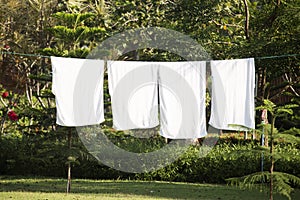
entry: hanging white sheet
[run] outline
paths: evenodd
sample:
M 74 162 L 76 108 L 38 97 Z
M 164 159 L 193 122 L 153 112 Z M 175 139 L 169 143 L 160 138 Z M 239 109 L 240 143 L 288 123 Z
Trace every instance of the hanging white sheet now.
M 128 61 L 108 61 L 107 64 L 108 70 L 109 92 L 111 96 L 112 111 L 113 117 L 113 128 L 120 130 L 152 128 L 159 124 L 158 117 L 157 74 L 157 66 L 150 62 Z
M 254 109 L 255 70 L 254 61 L 253 57 L 248 59 L 223 60 L 217 61 L 211 61 L 212 85 L 212 97 L 211 114 L 209 122 L 210 125 L 216 128 L 226 130 L 238 130 L 253 129 L 255 128 Z
M 52 69 L 53 76 L 52 79 L 52 91 L 55 96 L 57 113 L 56 123 L 63 126 L 82 126 L 99 124 L 104 121 L 103 91 L 103 84 L 104 62 L 103 60 L 82 59 L 70 58 L 51 57 Z
M 203 137 L 207 134 L 206 129 L 205 104 L 206 80 L 206 61 L 201 62 L 156 62 L 159 68 L 159 89 L 160 111 L 160 134 L 166 138 L 177 139 L 190 139 Z

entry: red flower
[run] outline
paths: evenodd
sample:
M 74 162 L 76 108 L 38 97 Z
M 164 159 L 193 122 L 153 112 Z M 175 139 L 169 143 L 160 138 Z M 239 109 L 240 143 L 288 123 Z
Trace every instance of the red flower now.
M 17 121 L 18 119 L 18 118 L 17 114 L 13 111 L 12 110 L 8 112 L 8 115 L 9 119 L 13 121 Z
M 6 44 L 5 46 L 4 44 L 4 49 L 9 50 L 10 48 L 10 46 Z
M 7 98 L 9 95 L 9 93 L 7 91 L 3 93 L 2 92 L 2 96 L 3 98 Z

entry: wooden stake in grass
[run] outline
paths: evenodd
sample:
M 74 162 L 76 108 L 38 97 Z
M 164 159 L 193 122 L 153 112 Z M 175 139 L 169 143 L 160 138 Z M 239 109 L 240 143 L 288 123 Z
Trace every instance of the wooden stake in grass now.
M 71 190 L 71 162 L 68 156 L 68 174 L 67 189 L 66 191 L 68 194 Z M 72 131 L 73 130 L 69 129 L 68 134 L 68 146 L 69 150 L 71 150 L 72 144 Z
M 270 152 L 271 158 L 270 156 L 271 161 L 270 172 L 270 200 L 273 200 L 273 191 L 274 179 L 273 181 L 274 166 L 275 162 L 274 157 L 274 133 L 275 121 L 276 117 L 272 116 L 271 117 L 271 125 L 270 140 L 271 138 L 270 144 L 271 142 L 270 147 Z

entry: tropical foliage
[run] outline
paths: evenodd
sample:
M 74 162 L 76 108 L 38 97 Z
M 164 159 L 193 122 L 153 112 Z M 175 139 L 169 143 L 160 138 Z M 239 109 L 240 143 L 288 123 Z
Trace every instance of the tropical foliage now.
M 118 33 L 135 28 L 162 27 L 186 34 L 203 46 L 212 59 L 223 59 L 255 57 L 257 77 L 257 107 L 268 109 L 271 125 L 265 125 L 263 129 L 269 132 L 269 149 L 259 149 L 256 140 L 254 144 L 240 145 L 232 138 L 228 148 L 221 143 L 214 151 L 219 152 L 230 152 L 234 149 L 252 149 L 251 154 L 246 157 L 219 157 L 214 154 L 200 160 L 193 157 L 196 150 L 192 149 L 189 155 L 171 166 L 151 174 L 135 175 L 142 179 L 152 179 L 202 182 L 225 182 L 226 178 L 242 176 L 242 182 L 246 183 L 260 181 L 263 177 L 264 183 L 273 182 L 276 190 L 288 196 L 292 187 L 298 182 L 299 144 L 293 144 L 299 141 L 300 108 L 295 106 L 287 106 L 288 101 L 299 105 L 300 99 L 299 85 L 300 11 L 300 0 L 265 0 L 261 1 L 247 0 L 212 1 L 200 0 L 191 1 L 185 0 L 130 0 L 0 0 L 0 51 L 4 53 L 0 57 L 0 149 L 0 173 L 24 174 L 29 173 L 62 176 L 66 173 L 64 165 L 75 166 L 73 175 L 97 178 L 97 173 L 101 177 L 128 177 L 133 175 L 116 172 L 98 164 L 84 149 L 72 128 L 59 127 L 55 123 L 55 103 L 51 88 L 51 66 L 48 56 L 56 56 L 84 58 L 104 40 Z M 145 48 L 120 56 L 119 59 L 134 60 L 154 60 L 171 61 L 183 59 L 179 56 L 159 49 Z M 105 97 L 106 121 L 103 126 L 110 137 L 126 147 L 132 148 L 131 140 L 137 144 L 135 147 L 146 148 L 143 141 L 137 141 L 124 134 L 111 131 L 111 116 L 107 80 L 105 76 Z M 253 151 L 264 152 L 267 168 L 259 174 L 259 158 Z M 160 146 L 163 138 L 154 138 L 153 144 Z M 229 168 L 236 165 L 235 174 L 222 166 Z M 206 168 L 205 164 L 217 170 L 211 171 Z M 28 56 L 27 54 L 38 54 L 46 56 Z M 258 137 L 262 127 L 257 128 Z M 198 175 L 200 170 L 205 175 Z M 295 56 L 284 56 L 291 53 Z M 275 166 L 276 172 L 270 169 Z M 257 117 L 258 125 L 261 120 Z M 89 165 L 96 169 L 91 169 Z

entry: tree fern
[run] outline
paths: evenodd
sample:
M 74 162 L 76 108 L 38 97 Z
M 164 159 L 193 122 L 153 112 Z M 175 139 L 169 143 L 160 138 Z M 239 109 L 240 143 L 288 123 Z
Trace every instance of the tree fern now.
M 247 175 L 242 177 L 232 178 L 227 179 L 227 182 L 231 185 L 240 186 L 238 187 L 244 188 L 248 188 L 252 189 L 254 188 L 266 190 L 268 188 L 267 185 L 270 181 L 271 173 L 267 171 L 262 171 L 264 172 L 258 172 Z M 275 172 L 273 173 L 274 181 L 274 188 L 276 192 L 285 196 L 289 199 L 291 199 L 290 194 L 293 190 L 293 188 L 289 184 L 300 185 L 300 178 L 296 176 L 290 174 L 279 172 Z
M 296 158 L 294 154 L 287 152 L 278 152 L 275 145 L 283 142 L 288 143 L 296 144 L 300 144 L 300 139 L 295 136 L 296 129 L 292 129 L 291 131 L 286 131 L 282 133 L 278 133 L 275 127 L 275 122 L 277 118 L 283 116 L 287 114 L 293 114 L 293 109 L 299 106 L 293 104 L 281 106 L 277 106 L 269 100 L 264 100 L 264 104 L 256 109 L 260 110 L 266 109 L 270 114 L 270 125 L 266 124 L 263 125 L 269 136 L 270 140 L 270 147 L 260 147 L 252 150 L 247 154 L 255 154 L 259 153 L 267 157 L 271 161 L 270 170 L 269 172 L 264 171 L 251 174 L 241 177 L 237 178 L 233 178 L 227 179 L 228 183 L 241 186 L 242 187 L 256 187 L 257 185 L 266 186 L 266 182 L 269 184 L 270 194 L 270 200 L 274 199 L 273 198 L 273 191 L 283 195 L 290 199 L 291 199 L 290 194 L 293 190 L 292 185 L 300 185 L 300 178 L 291 174 L 284 173 L 280 172 L 275 172 L 274 167 L 277 160 L 282 159 L 292 159 Z M 294 133 L 293 135 L 289 134 L 290 132 Z

